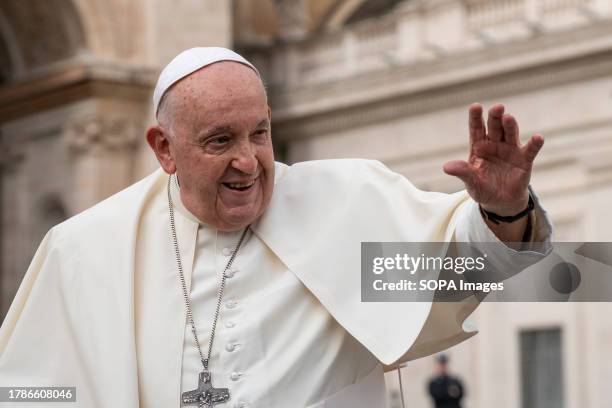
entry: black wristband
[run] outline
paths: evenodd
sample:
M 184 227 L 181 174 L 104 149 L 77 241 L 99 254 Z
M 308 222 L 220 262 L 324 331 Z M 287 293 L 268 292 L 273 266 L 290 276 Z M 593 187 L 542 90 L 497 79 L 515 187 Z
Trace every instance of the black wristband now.
M 495 213 L 484 210 L 479 204 L 480 213 L 487 219 L 488 219 L 495 224 L 500 224 L 500 222 L 511 223 L 526 216 L 531 211 L 535 208 L 535 204 L 530 193 L 529 195 L 528 206 L 522 211 L 515 215 L 511 216 L 502 216 Z

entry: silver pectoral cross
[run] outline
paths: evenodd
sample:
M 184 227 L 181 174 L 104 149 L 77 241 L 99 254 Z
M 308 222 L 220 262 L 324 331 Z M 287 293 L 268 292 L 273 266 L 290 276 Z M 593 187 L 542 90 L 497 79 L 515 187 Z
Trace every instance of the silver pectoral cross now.
M 204 370 L 199 375 L 198 388 L 194 390 L 182 393 L 182 405 L 198 405 L 198 408 L 210 408 L 219 403 L 227 402 L 230 398 L 229 388 L 213 388 L 211 381 L 211 375 L 210 371 Z

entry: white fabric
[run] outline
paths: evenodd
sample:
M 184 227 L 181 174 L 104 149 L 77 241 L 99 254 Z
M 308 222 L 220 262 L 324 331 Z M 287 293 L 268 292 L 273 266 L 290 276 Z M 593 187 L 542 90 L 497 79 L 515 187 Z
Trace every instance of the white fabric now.
M 454 320 L 449 318 L 436 322 L 435 339 L 417 338 L 430 312 L 431 302 L 377 303 L 361 303 L 360 260 L 361 242 L 449 242 L 458 234 L 460 240 L 475 236 L 482 237 L 489 242 L 500 242 L 482 220 L 477 207 L 465 191 L 449 194 L 419 191 L 402 175 L 394 173 L 377 161 L 353 160 L 326 160 L 305 162 L 277 169 L 280 173 L 269 209 L 263 216 L 256 233 L 298 277 L 344 328 L 361 342 L 384 364 L 392 364 L 404 355 L 411 345 L 420 351 L 414 356 L 431 354 L 471 337 L 476 332 L 464 331 L 461 324 L 478 303 L 462 302 L 453 305 L 460 312 Z M 513 269 L 518 271 L 544 256 L 539 253 L 527 251 L 518 253 L 500 244 L 498 252 L 505 257 L 511 257 Z M 536 231 L 544 234 L 533 237 L 537 241 L 550 243 L 553 228 L 536 198 Z M 492 253 L 489 261 L 494 266 L 501 268 Z
M 376 405 L 366 405 L 362 402 L 354 405 L 335 405 L 358 408 L 383 408 L 386 397 L 381 366 L 377 359 L 337 323 L 315 298 L 258 237 L 249 233 L 227 278 L 224 297 L 214 343 L 211 365 L 214 386 L 229 388 L 233 404 L 219 405 L 273 408 L 304 407 L 323 402 L 329 397 L 340 398 L 335 394 L 356 394 L 347 388 L 372 374 L 370 382 L 382 382 L 383 388 L 368 389 L 369 400 L 377 401 Z M 217 233 L 209 227 L 200 227 L 198 231 L 191 289 L 192 308 L 204 354 L 210 337 L 210 326 L 216 302 L 217 282 L 240 233 Z M 194 389 L 202 367 L 190 328 L 186 324 L 182 362 L 182 392 Z M 149 407 L 155 401 L 143 401 Z
M 374 370 L 365 377 L 350 385 L 336 393 L 314 405 L 308 406 L 308 408 L 385 408 L 389 405 L 386 400 L 386 387 L 384 379 L 384 373 L 381 365 L 378 365 Z M 296 405 L 287 405 L 290 406 L 298 406 Z
M 257 69 L 249 62 L 245 58 L 231 50 L 220 47 L 196 47 L 184 51 L 177 55 L 161 72 L 154 90 L 153 97 L 153 106 L 156 117 L 159 105 L 166 91 L 176 82 L 194 72 L 208 65 L 222 61 L 233 61 L 241 63 L 250 67 L 259 75 Z
M 160 170 L 133 186 L 51 230 L 42 243 L 22 283 L 0 331 L 0 386 L 19 385 L 44 386 L 57 385 L 76 386 L 78 402 L 53 406 L 88 407 L 179 407 L 186 330 L 184 306 L 169 234 L 166 191 L 168 176 Z M 427 303 L 360 303 L 360 241 L 448 241 L 455 235 L 487 234 L 484 223 L 465 224 L 475 216 L 473 207 L 465 192 L 450 195 L 417 191 L 408 181 L 376 162 L 357 160 L 335 160 L 301 163 L 290 167 L 278 164 L 274 195 L 266 212 L 253 229 L 246 255 L 267 257 L 259 262 L 275 266 L 267 272 L 298 290 L 297 280 L 309 291 L 300 291 L 304 307 L 320 311 L 316 313 L 336 335 L 322 337 L 319 350 L 339 350 L 324 342 L 335 340 L 362 351 L 364 360 L 355 364 L 350 378 L 343 367 L 335 379 L 335 357 L 308 360 L 315 342 L 300 338 L 291 316 L 277 313 L 276 330 L 250 326 L 248 322 L 268 322 L 262 316 L 251 319 L 250 313 L 268 306 L 267 302 L 244 310 L 243 336 L 235 338 L 245 346 L 229 357 L 232 369 L 265 375 L 262 366 L 275 358 L 282 345 L 269 339 L 272 332 L 290 331 L 293 337 L 281 332 L 279 338 L 288 350 L 277 367 L 281 370 L 292 368 L 281 381 L 309 382 L 300 365 L 322 362 L 331 382 L 303 397 L 314 404 L 330 401 L 339 393 L 351 399 L 363 391 L 350 385 L 367 379 L 371 362 L 390 364 L 401 358 L 413 358 L 446 348 L 475 334 L 463 330 L 462 323 L 476 305 L 460 303 L 449 311 Z M 175 221 L 188 286 L 194 273 L 194 290 L 198 291 L 199 258 L 206 255 L 206 232 L 201 235 L 204 252 L 197 251 L 199 222 L 182 210 Z M 236 397 L 257 400 L 265 391 L 248 388 L 248 375 L 236 389 Z M 545 233 L 536 240 L 550 240 L 550 225 L 538 204 L 536 230 Z M 507 252 L 519 262 L 539 254 Z M 259 265 L 253 264 L 237 273 L 256 274 Z M 216 346 L 235 340 L 226 333 Z M 267 389 L 271 398 L 283 390 Z M 208 322 L 198 324 L 201 330 L 209 330 Z M 234 293 L 248 300 L 250 294 Z M 211 317 L 206 311 L 195 314 L 200 316 Z M 377 385 L 382 377 L 372 374 Z M 297 278 L 289 279 L 287 271 Z

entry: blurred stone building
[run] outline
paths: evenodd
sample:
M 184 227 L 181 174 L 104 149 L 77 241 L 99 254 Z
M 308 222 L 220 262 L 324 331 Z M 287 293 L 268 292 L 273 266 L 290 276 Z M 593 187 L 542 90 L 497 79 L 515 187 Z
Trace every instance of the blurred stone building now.
M 153 119 L 149 102 L 158 70 L 182 49 L 200 45 L 232 46 L 252 58 L 265 77 L 273 112 L 273 131 L 278 158 L 286 162 L 343 157 L 377 158 L 424 190 L 453 191 L 462 188 L 459 182 L 441 172 L 444 161 L 467 156 L 467 106 L 474 101 L 489 105 L 502 101 L 520 122 L 524 139 L 537 131 L 547 138 L 535 168 L 533 184 L 557 226 L 558 241 L 612 241 L 612 222 L 608 210 L 612 202 L 612 2 L 606 0 L 179 0 L 0 0 L 0 203 L 1 223 L 0 316 L 4 315 L 39 242 L 47 229 L 149 173 L 157 164 L 144 145 L 144 130 Z M 467 381 L 467 408 L 507 407 L 574 408 L 607 406 L 606 385 L 612 383 L 612 305 L 591 303 L 541 304 L 482 304 L 474 318 L 482 333 L 450 351 L 453 369 Z M 409 363 L 402 371 L 408 407 L 429 407 L 424 385 L 434 366 L 428 358 Z M 390 390 L 397 388 L 397 377 L 388 377 Z
M 152 120 L 151 95 L 159 70 L 179 51 L 197 44 L 231 45 L 231 3 L 223 1 L 105 0 L 0 0 L 0 112 L 1 226 L 0 315 L 4 316 L 33 254 L 43 236 L 51 226 L 129 185 L 155 168 L 156 160 L 145 147 L 144 130 Z

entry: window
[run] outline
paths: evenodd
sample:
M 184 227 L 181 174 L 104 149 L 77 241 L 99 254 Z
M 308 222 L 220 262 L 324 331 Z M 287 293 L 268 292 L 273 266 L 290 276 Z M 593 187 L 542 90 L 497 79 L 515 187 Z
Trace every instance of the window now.
M 562 346 L 561 331 L 560 327 L 555 329 L 529 330 L 520 332 L 522 403 L 522 408 L 560 408 L 564 406 L 563 399 Z

